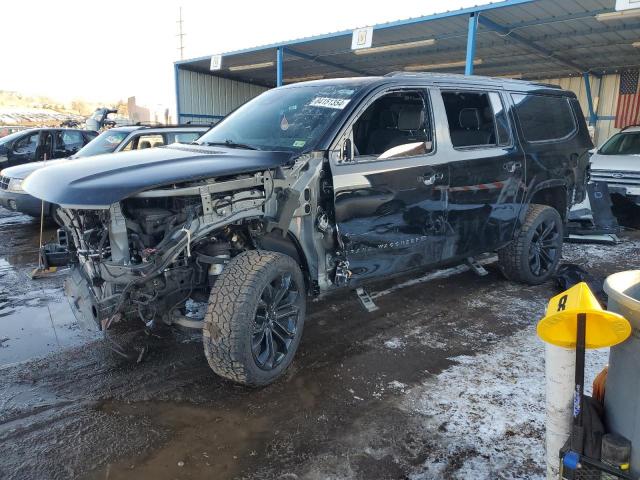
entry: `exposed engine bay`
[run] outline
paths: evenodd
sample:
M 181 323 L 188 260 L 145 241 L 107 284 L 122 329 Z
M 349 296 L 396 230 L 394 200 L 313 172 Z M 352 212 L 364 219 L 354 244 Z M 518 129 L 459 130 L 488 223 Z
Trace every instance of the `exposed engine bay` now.
M 74 265 L 65 288 L 79 319 L 105 330 L 114 322 L 135 318 L 145 323 L 158 322 L 169 324 L 191 321 L 184 316 L 185 302 L 189 299 L 205 302 L 211 288 L 229 260 L 243 251 L 261 248 L 284 252 L 303 263 L 313 290 L 330 285 L 326 273 L 327 252 L 333 249 L 335 235 L 321 191 L 330 191 L 330 177 L 323 171 L 323 157 L 310 154 L 298 159 L 294 165 L 260 172 L 172 185 L 141 192 L 112 205 L 107 209 L 84 209 L 62 208 L 58 212 L 68 236 Z

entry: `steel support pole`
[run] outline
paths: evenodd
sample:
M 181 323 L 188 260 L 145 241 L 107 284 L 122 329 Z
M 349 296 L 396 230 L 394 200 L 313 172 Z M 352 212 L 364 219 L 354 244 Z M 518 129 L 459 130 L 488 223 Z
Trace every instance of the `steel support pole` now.
M 466 54 L 465 75 L 473 75 L 474 65 L 474 61 L 476 45 L 476 35 L 478 24 L 478 19 L 479 13 L 475 12 L 470 14 L 469 19 L 468 27 L 467 46 Z
M 278 47 L 277 50 L 277 58 L 276 71 L 277 69 L 276 76 L 277 74 L 276 81 L 276 86 L 279 87 L 283 85 L 283 47 Z
M 590 83 L 590 76 L 588 72 L 584 72 L 583 75 L 588 106 L 589 120 L 589 125 L 594 126 L 597 120 L 597 115 L 594 109 L 593 101 Z
M 180 124 L 180 119 L 181 115 L 180 108 L 180 91 L 179 66 L 176 64 L 174 64 L 174 73 L 175 85 L 176 107 L 176 122 L 174 123 Z

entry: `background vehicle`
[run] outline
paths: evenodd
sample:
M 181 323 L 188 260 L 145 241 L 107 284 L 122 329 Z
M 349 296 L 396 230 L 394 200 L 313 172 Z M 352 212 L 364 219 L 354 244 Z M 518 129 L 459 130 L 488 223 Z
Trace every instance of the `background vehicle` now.
M 95 131 L 60 128 L 37 128 L 19 131 L 0 138 L 0 168 L 4 168 L 31 162 L 39 161 L 45 159 L 53 159 L 67 157 L 76 153 L 99 134 Z
M 42 206 L 40 200 L 22 191 L 22 182 L 30 173 L 47 165 L 54 165 L 55 163 L 103 154 L 148 148 L 171 144 L 175 142 L 184 143 L 191 143 L 208 130 L 208 126 L 185 125 L 187 126 L 130 126 L 116 127 L 102 133 L 68 159 L 43 162 L 36 162 L 0 170 L 0 205 L 6 208 L 39 217 L 41 213 Z M 45 216 L 52 216 L 55 207 L 47 203 L 44 208 Z
M 640 125 L 626 128 L 612 136 L 598 149 L 591 155 L 591 178 L 595 181 L 606 182 L 610 193 L 614 199 L 616 195 L 640 206 Z
M 269 90 L 236 110 L 199 139 L 198 144 L 101 156 L 91 163 L 67 162 L 34 172 L 25 182 L 26 191 L 63 207 L 58 212 L 76 249 L 72 254 L 78 263 L 65 287 L 79 316 L 106 330 L 113 322 L 127 320 L 195 325 L 184 313 L 187 298 L 210 302 L 202 327 L 205 353 L 211 368 L 219 375 L 243 384 L 263 385 L 280 376 L 292 361 L 303 331 L 306 297 L 425 267 L 458 262 L 482 253 L 498 251 L 500 268 L 508 278 L 532 284 L 544 282 L 554 273 L 561 256 L 564 224 L 569 205 L 584 198 L 589 149 L 593 146 L 576 95 L 553 86 L 519 81 L 448 75 L 399 73 L 387 76 L 307 82 Z

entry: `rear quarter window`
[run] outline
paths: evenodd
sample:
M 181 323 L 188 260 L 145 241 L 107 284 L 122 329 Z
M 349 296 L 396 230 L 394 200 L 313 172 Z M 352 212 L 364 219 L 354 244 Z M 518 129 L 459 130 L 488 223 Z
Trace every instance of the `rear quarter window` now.
M 576 131 L 576 121 L 568 98 L 559 96 L 553 96 L 530 94 L 512 94 L 512 98 L 515 105 L 516 114 L 520 123 L 525 140 L 529 142 L 537 142 L 558 140 L 569 136 Z

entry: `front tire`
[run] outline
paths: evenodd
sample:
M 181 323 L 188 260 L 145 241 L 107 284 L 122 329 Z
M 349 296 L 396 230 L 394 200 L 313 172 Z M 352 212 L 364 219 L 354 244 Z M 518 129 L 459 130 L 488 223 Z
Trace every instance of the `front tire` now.
M 275 252 L 256 250 L 241 253 L 230 261 L 212 288 L 203 330 L 204 349 L 209 365 L 216 374 L 238 383 L 251 386 L 262 386 L 272 382 L 282 375 L 292 361 L 301 339 L 305 314 L 305 286 L 302 273 L 297 263 L 289 256 Z
M 563 225 L 561 217 L 557 210 L 546 205 L 530 204 L 523 225 L 516 235 L 512 243 L 498 251 L 499 265 L 503 273 L 507 279 L 533 285 L 544 283 L 554 274 L 561 258 L 563 239 Z

